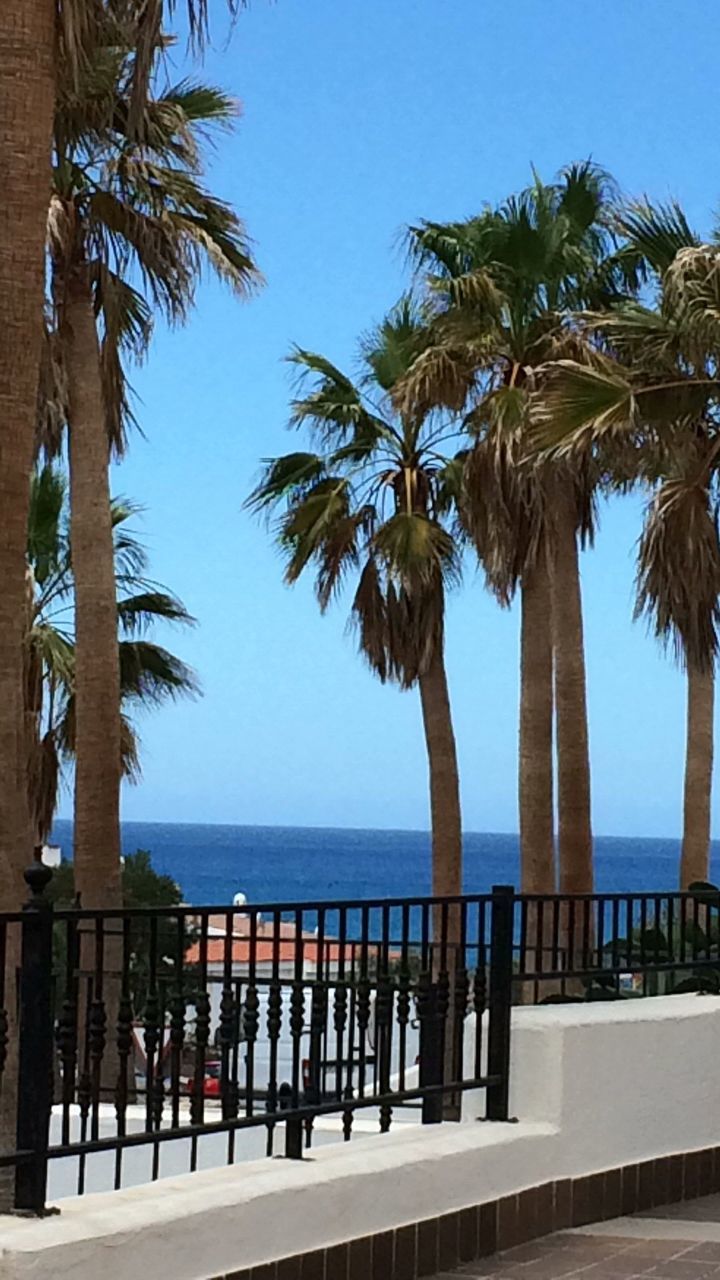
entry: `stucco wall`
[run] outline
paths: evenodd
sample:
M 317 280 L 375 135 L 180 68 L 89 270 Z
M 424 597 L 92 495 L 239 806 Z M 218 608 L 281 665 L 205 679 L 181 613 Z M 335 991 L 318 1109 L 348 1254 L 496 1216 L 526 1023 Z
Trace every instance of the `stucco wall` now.
M 554 1179 L 720 1142 L 720 1000 L 692 995 L 606 1005 L 518 1009 L 514 1015 L 511 1108 L 519 1123 L 506 1125 L 477 1123 L 479 1097 L 467 1097 L 465 1124 L 426 1128 L 404 1125 L 390 1135 L 319 1149 L 303 1163 L 267 1160 L 180 1177 L 156 1185 L 64 1202 L 62 1215 L 39 1223 L 5 1219 L 0 1227 L 0 1279 L 11 1280 L 38 1275 L 94 1280 L 111 1266 L 114 1280 L 137 1280 L 138 1273 L 197 1280 L 433 1216 Z

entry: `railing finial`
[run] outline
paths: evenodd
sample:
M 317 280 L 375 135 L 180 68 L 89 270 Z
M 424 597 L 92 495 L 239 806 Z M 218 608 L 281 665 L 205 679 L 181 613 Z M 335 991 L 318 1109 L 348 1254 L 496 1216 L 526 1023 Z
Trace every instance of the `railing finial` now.
M 53 875 L 52 868 L 43 863 L 41 859 L 36 856 L 38 851 L 36 848 L 34 862 L 23 872 L 23 877 L 30 891 L 30 897 L 26 904 L 26 909 L 36 909 L 45 905 L 44 895 Z

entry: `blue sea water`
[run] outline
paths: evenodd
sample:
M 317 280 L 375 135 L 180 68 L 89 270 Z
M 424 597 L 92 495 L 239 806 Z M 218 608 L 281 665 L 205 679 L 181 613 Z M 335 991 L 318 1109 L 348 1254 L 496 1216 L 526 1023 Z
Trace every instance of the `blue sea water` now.
M 423 895 L 430 890 L 430 838 L 426 832 L 409 831 L 127 822 L 122 827 L 123 851 L 129 854 L 140 848 L 148 850 L 157 871 L 170 875 L 180 884 L 186 901 L 195 905 L 229 903 L 236 892 L 243 891 L 251 903 Z M 599 891 L 669 891 L 678 883 L 679 842 L 673 839 L 600 837 L 595 842 L 596 886 Z M 494 883 L 518 883 L 518 839 L 516 835 L 466 833 L 464 844 L 465 890 L 472 893 L 488 891 Z M 70 821 L 57 821 L 53 838 L 68 858 L 72 853 L 72 829 Z M 720 847 L 713 848 L 716 877 L 720 867 Z

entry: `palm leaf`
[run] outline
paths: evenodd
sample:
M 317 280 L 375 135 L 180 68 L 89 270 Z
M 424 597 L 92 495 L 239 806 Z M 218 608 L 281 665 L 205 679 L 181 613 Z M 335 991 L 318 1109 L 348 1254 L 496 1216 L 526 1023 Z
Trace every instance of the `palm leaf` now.
M 191 625 L 196 621 L 187 611 L 181 600 L 177 597 L 161 590 L 148 589 L 118 600 L 118 615 L 121 631 L 128 636 L 134 636 L 157 621 L 161 621 Z
M 643 256 L 655 271 L 662 274 L 671 266 L 678 252 L 684 249 L 699 245 L 699 240 L 690 227 L 682 209 L 675 201 L 654 206 L 648 203 L 637 203 L 628 207 L 619 215 L 619 225 L 632 244 Z
M 373 538 L 373 548 L 376 555 L 384 561 L 389 575 L 406 585 L 409 591 L 417 585 L 429 586 L 443 580 L 453 583 L 458 581 L 460 572 L 458 551 L 453 539 L 440 523 L 420 513 L 399 511 L 378 528 Z
M 718 649 L 718 626 L 720 622 L 720 550 L 717 513 L 711 506 L 706 488 L 695 479 L 678 478 L 664 483 L 649 505 L 639 545 L 636 616 L 646 615 L 651 621 L 656 636 L 674 647 L 678 660 L 706 669 L 713 661 Z
M 561 360 L 545 368 L 541 391 L 533 397 L 531 409 L 532 427 L 530 438 L 533 445 L 541 449 L 571 449 L 577 445 L 580 434 L 591 428 L 595 439 L 627 429 L 635 421 L 637 408 L 633 389 L 622 366 L 606 360 L 600 367 L 569 360 Z
M 251 510 L 259 511 L 275 505 L 288 495 L 298 496 L 305 493 L 326 474 L 325 462 L 316 454 L 297 452 L 279 458 L 266 460 L 262 478 L 246 500 L 244 505 Z
M 163 647 L 148 641 L 138 639 L 123 641 L 118 645 L 120 664 L 121 694 L 122 700 L 156 706 L 169 699 L 197 694 L 199 690 L 198 678 L 191 668 Z

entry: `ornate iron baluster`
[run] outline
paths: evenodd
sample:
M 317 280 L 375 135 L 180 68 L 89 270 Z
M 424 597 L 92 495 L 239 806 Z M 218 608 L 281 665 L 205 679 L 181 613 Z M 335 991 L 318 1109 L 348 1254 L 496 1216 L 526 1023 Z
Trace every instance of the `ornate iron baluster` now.
M 487 1004 L 487 964 L 485 930 L 485 900 L 479 906 L 477 959 L 475 972 L 473 978 L 473 1008 L 475 1015 L 475 1052 L 474 1073 L 476 1080 L 483 1077 L 483 1017 Z M 557 924 L 557 912 L 554 919 Z
M 159 1042 L 159 1004 L 157 984 L 158 934 L 158 918 L 154 916 L 150 918 L 149 945 L 148 988 L 145 1005 L 144 1028 L 144 1041 L 146 1061 L 145 1082 L 145 1097 L 146 1131 L 152 1133 L 154 1126 L 153 1104 L 154 1094 L 155 1058 Z
M 180 1120 L 180 1071 L 185 1034 L 185 999 L 181 987 L 176 987 L 169 1001 L 170 1023 L 171 1069 L 172 1121 L 173 1127 L 178 1127 Z
M 339 918 L 339 932 L 338 947 L 337 978 L 334 994 L 333 1011 L 333 1024 L 335 1032 L 335 1096 L 339 1101 L 343 1096 L 343 1054 L 348 1006 L 348 991 L 345 979 L 345 968 L 347 945 L 347 911 L 341 907 Z
M 155 1057 L 159 1041 L 159 1005 L 157 993 L 153 988 L 148 995 L 146 1001 L 144 1023 L 144 1042 L 146 1061 L 146 1131 L 152 1132 L 154 1126 L 153 1103 L 154 1091 Z
M 71 1108 L 75 1095 L 78 1043 L 78 1010 L 77 1006 L 79 957 L 77 927 L 74 921 L 68 920 L 66 937 L 65 982 L 64 998 L 56 1030 L 56 1041 L 61 1060 L 62 1076 L 62 1122 L 61 1140 L 64 1146 L 70 1142 L 70 1126 Z
M 177 953 L 175 961 L 175 984 L 169 1002 L 170 1024 L 171 1091 L 172 1121 L 173 1127 L 178 1127 L 180 1122 L 180 1081 L 185 1032 L 186 1001 L 184 991 L 184 957 L 186 942 L 185 917 L 179 914 L 177 921 Z
M 396 1011 L 399 1030 L 399 1088 L 402 1093 L 406 1086 L 405 1074 L 406 1070 L 407 1042 L 407 1030 L 410 1019 L 411 1004 L 410 985 L 410 975 L 408 969 L 405 964 L 399 974 L 398 981 Z
M 195 1085 L 192 1096 L 191 1105 L 191 1121 L 193 1125 L 203 1124 L 204 1115 L 204 1088 L 206 1051 L 209 1042 L 210 1022 L 210 1001 L 207 991 L 203 990 L 196 996 L 196 1023 L 195 1027 L 196 1057 Z
M 87 1139 L 87 1131 L 90 1108 L 92 1100 L 92 1088 L 90 1070 L 89 1041 L 89 1033 L 91 998 L 91 981 L 88 976 L 87 983 L 87 997 L 85 1003 L 83 1066 L 79 1077 L 77 1094 L 80 1117 L 80 1142 L 84 1144 Z M 78 1171 L 78 1195 L 84 1194 L 86 1163 L 86 1154 L 82 1153 L 79 1158 Z
M 384 973 L 379 978 L 375 1008 L 378 1063 L 379 1090 L 381 1097 L 386 1098 L 390 1090 L 391 1044 L 394 992 L 390 977 Z M 388 1101 L 382 1101 L 379 1110 L 380 1128 L 381 1134 L 389 1131 L 392 1118 L 392 1108 Z
M 128 1075 L 130 1068 L 130 1056 L 132 1049 L 132 1025 L 133 1021 L 132 1006 L 128 992 L 124 989 L 119 1000 L 116 1040 L 119 1064 L 118 1078 L 115 1093 L 115 1106 L 118 1137 L 126 1134 L 126 1119 L 128 1099 Z M 118 1147 L 116 1154 L 115 1179 L 115 1189 L 120 1189 L 122 1177 L 122 1148 Z
M 202 1125 L 204 1118 L 205 1072 L 206 1051 L 209 1038 L 210 1020 L 210 1002 L 207 990 L 208 972 L 208 934 L 209 920 L 207 914 L 203 914 L 201 921 L 199 949 L 199 971 L 197 979 L 200 988 L 195 1000 L 195 1063 L 190 1110 L 192 1125 Z M 191 1141 L 190 1171 L 194 1172 L 197 1167 L 198 1138 L 194 1135 Z
M 343 1058 L 344 1035 L 348 1019 L 348 988 L 346 983 L 343 979 L 339 979 L 334 992 L 333 1023 L 336 1036 L 336 1085 L 335 1094 L 338 1100 L 343 1097 L 343 1085 L 342 1080 Z
M 256 984 L 257 932 L 258 921 L 257 912 L 253 911 L 250 918 L 249 956 L 248 975 L 248 988 L 246 994 L 243 1021 L 246 1043 L 246 1116 L 254 1115 L 254 1102 L 255 1082 L 254 1078 L 255 1056 L 255 1047 L 259 1026 L 259 1000 Z
M 370 1019 L 370 983 L 367 976 L 361 976 L 358 982 L 357 993 L 357 1018 L 359 1049 L 359 1069 L 358 1094 L 361 1099 L 365 1096 L 366 1056 L 367 1033 Z
M 105 1007 L 103 990 L 104 978 L 104 924 L 102 916 L 96 919 L 94 995 L 89 1012 L 89 1030 L 88 1035 L 92 1098 L 92 1110 L 91 1133 L 92 1140 L 99 1140 L 99 1113 L 103 1059 L 107 1036 L 107 1017 Z
M 300 1099 L 299 1077 L 300 1073 L 301 1039 L 304 1026 L 304 989 L 301 981 L 294 981 L 292 984 L 290 1002 L 290 1019 L 289 1023 L 292 1042 L 293 1064 L 292 1099 L 292 1108 L 296 1109 L 299 1105 Z
M 237 1028 L 237 1018 L 233 988 L 230 981 L 224 981 L 220 1002 L 219 1035 L 221 1055 L 221 1103 L 223 1119 L 231 1118 L 233 1113 L 230 1095 L 232 1082 L 231 1077 L 231 1056 Z
M 267 1010 L 267 1030 L 269 1045 L 269 1074 L 266 1107 L 270 1115 L 276 1112 L 278 1107 L 278 1091 L 277 1070 L 278 1048 L 282 1023 L 282 989 L 279 981 L 273 977 L 268 993 Z M 267 1138 L 267 1154 L 272 1156 L 275 1124 L 271 1119 L 268 1123 Z
M 158 1000 L 158 1043 L 156 1055 L 152 1103 L 153 1127 L 156 1131 L 160 1129 L 163 1117 L 165 1089 L 164 1082 L 164 1065 L 163 1061 L 165 1016 L 161 995 Z
M 304 967 L 303 915 L 301 910 L 296 910 L 294 916 L 294 979 L 292 985 L 290 1000 L 290 1028 L 292 1043 L 292 1108 L 297 1109 L 300 1102 L 301 1068 L 301 1038 L 304 1026 L 304 991 L 303 987 Z
M 254 1064 L 255 1044 L 257 1039 L 259 1026 L 259 998 L 256 986 L 250 985 L 247 990 L 245 1001 L 243 1021 L 245 1037 L 247 1046 L 246 1052 L 247 1076 L 246 1114 L 251 1117 L 254 1113 Z
M 323 1034 L 327 1024 L 327 990 L 322 982 L 317 982 L 312 985 L 311 996 L 309 1067 L 309 1079 L 304 1095 L 304 1103 L 311 1106 L 321 1101 L 321 1062 Z M 305 1118 L 305 1144 L 307 1148 L 311 1147 L 314 1116 L 311 1110 Z

